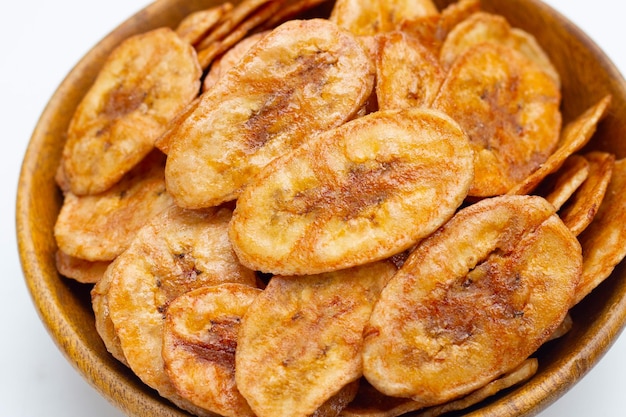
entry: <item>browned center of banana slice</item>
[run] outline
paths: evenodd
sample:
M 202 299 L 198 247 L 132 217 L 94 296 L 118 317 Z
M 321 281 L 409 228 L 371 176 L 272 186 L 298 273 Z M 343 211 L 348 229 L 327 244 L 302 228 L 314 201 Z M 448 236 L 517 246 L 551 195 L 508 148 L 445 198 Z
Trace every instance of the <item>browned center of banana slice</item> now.
M 403 251 L 432 232 L 452 216 L 465 197 L 473 177 L 473 157 L 468 140 L 458 125 L 443 113 L 431 110 L 409 109 L 400 111 L 381 111 L 353 120 L 336 129 L 326 132 L 267 167 L 245 190 L 239 198 L 230 229 L 231 240 L 240 260 L 252 269 L 289 275 L 318 273 L 348 267 L 386 258 Z
M 322 19 L 314 19 L 306 21 L 290 21 L 278 27 L 254 45 L 244 57 L 208 90 L 203 95 L 196 109 L 170 132 L 166 177 L 168 189 L 180 207 L 195 208 L 211 206 L 236 198 L 245 184 L 263 167 L 275 158 L 303 142 L 314 133 L 342 124 L 353 116 L 369 96 L 373 87 L 374 70 L 363 49 L 353 36 L 340 30 L 335 24 Z
M 582 271 L 581 247 L 573 234 L 554 213 L 554 208 L 539 196 L 507 196 L 487 199 L 462 210 L 437 232 L 420 244 L 383 291 L 365 331 L 364 358 L 364 374 L 370 383 L 386 395 L 411 398 L 425 406 L 439 404 L 473 391 L 516 367 L 549 338 L 566 316 Z

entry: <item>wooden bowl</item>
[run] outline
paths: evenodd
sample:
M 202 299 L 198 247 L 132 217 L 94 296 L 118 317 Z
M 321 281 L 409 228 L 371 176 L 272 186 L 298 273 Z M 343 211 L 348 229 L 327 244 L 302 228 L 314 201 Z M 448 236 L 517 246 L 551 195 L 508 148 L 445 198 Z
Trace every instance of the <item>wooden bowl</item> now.
M 54 181 L 68 124 L 76 106 L 93 81 L 105 58 L 113 48 L 128 36 L 162 26 L 174 26 L 189 12 L 220 3 L 216 0 L 159 0 L 130 18 L 94 47 L 69 74 L 52 97 L 35 129 L 23 162 L 17 198 L 17 231 L 21 261 L 26 281 L 39 314 L 53 339 L 67 358 L 98 391 L 129 416 L 183 416 L 188 415 L 157 395 L 107 352 L 95 329 L 88 287 L 63 278 L 56 271 L 54 257 L 56 248 L 53 227 L 63 199 Z M 504 15 L 514 25 L 533 33 L 549 54 L 562 77 L 564 122 L 570 120 L 607 93 L 614 95 L 610 113 L 599 127 L 589 147 L 614 152 L 619 159 L 626 156 L 626 85 L 618 70 L 590 39 L 564 17 L 537 0 L 482 0 L 483 9 Z M 582 378 L 603 355 L 621 331 L 626 320 L 626 272 L 623 262 L 604 283 L 571 311 L 575 326 L 566 336 L 542 347 L 538 353 L 540 367 L 538 372 L 528 383 L 490 399 L 469 411 L 471 416 L 534 415 L 549 405 Z M 440 7 L 452 1 L 438 1 Z

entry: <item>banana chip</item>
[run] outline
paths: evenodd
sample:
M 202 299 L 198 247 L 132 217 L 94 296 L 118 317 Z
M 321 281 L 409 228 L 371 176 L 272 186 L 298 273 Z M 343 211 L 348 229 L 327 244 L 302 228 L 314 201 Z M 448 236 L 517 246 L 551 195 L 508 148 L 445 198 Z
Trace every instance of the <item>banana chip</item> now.
M 198 95 L 200 87 L 201 68 L 198 63 L 196 54 L 192 46 L 178 37 L 172 29 L 163 28 L 137 35 L 126 40 L 112 52 L 92 86 L 77 108 L 68 128 L 67 139 L 62 156 L 62 168 L 69 187 L 74 194 L 79 195 L 102 193 L 116 183 L 154 148 L 154 142 L 165 130 L 169 121 Z
M 577 236 L 590 224 L 597 212 L 604 197 L 609 182 L 611 178 L 613 166 L 615 161 L 614 155 L 604 152 L 595 151 L 589 153 L 584 156 L 589 164 L 589 172 L 588 177 L 582 185 L 576 191 L 572 197 L 559 212 L 559 215 L 567 227 Z
M 109 261 L 89 261 L 71 256 L 59 250 L 55 253 L 55 261 L 56 267 L 59 273 L 67 278 L 70 278 L 82 283 L 89 284 L 95 284 L 101 279 L 106 269 L 110 263 Z
M 379 36 L 380 48 L 376 67 L 377 71 L 376 94 L 379 110 L 410 108 L 415 107 L 430 107 L 436 96 L 445 77 L 445 73 L 439 64 L 438 59 L 415 38 L 402 32 L 394 31 Z
M 231 11 L 234 6 L 230 3 L 226 2 L 217 6 L 191 13 L 182 20 L 175 30 L 178 36 L 193 46 L 203 39 L 203 37 L 217 25 L 223 17 L 223 16 Z
M 227 236 L 227 227 L 232 212 L 227 208 L 191 211 L 173 207 L 161 214 L 140 230 L 128 249 L 118 257 L 107 270 L 103 279 L 109 280 L 106 295 L 106 306 L 125 359 L 132 370 L 143 382 L 182 408 L 204 415 L 210 414 L 180 396 L 173 386 L 165 370 L 162 356 L 163 324 L 168 305 L 177 297 L 196 288 L 228 282 L 236 282 L 252 286 L 257 285 L 254 272 L 242 267 L 236 259 Z
M 449 115 L 459 123 L 469 136 L 475 155 L 475 180 L 469 192 L 469 196 L 482 197 L 500 195 L 522 182 L 548 158 L 556 148 L 561 127 L 561 114 L 559 109 L 561 96 L 559 89 L 555 82 L 533 63 L 520 54 L 506 47 L 493 43 L 484 43 L 471 48 L 458 58 L 450 69 L 433 106 Z
M 174 299 L 167 309 L 163 332 L 163 359 L 167 373 L 179 394 L 199 407 L 226 416 L 233 417 L 254 416 L 245 399 L 240 395 L 235 383 L 235 353 L 240 322 L 248 307 L 262 290 L 247 285 L 226 283 L 219 285 L 200 288 L 188 292 Z
M 563 205 L 574 193 L 587 178 L 589 174 L 589 163 L 585 157 L 578 155 L 570 155 L 564 162 L 560 169 L 554 175 L 555 177 L 550 188 L 550 192 L 545 196 L 546 200 L 552 204 L 558 211 Z
M 170 138 L 166 171 L 167 188 L 179 205 L 186 208 L 208 207 L 236 198 L 242 189 L 258 171 L 276 157 L 287 152 L 314 134 L 346 122 L 361 108 L 372 91 L 374 71 L 362 48 L 352 36 L 339 30 L 336 25 L 320 18 L 306 21 L 290 21 L 280 26 L 254 45 L 241 61 L 218 80 L 214 86 L 203 94 L 202 100 L 189 117 L 176 127 Z
M 424 406 L 437 405 L 470 393 L 518 366 L 549 338 L 566 316 L 583 267 L 580 244 L 554 212 L 553 206 L 538 196 L 504 196 L 483 200 L 460 211 L 438 231 L 419 245 L 384 289 L 364 332 L 364 375 L 375 388 L 386 395 L 411 398 Z
M 166 191 L 164 175 L 165 158 L 160 152 L 154 151 L 109 190 L 96 195 L 78 196 L 70 192 L 66 194 L 54 228 L 55 237 L 60 250 L 70 256 L 90 261 L 111 261 L 127 248 L 137 232 L 149 219 L 171 205 L 174 201 Z
M 614 163 L 612 175 L 603 200 L 593 220 L 586 230 L 578 236 L 583 249 L 584 260 L 582 277 L 576 291 L 576 297 L 573 304 L 577 303 L 581 300 L 610 275 L 614 268 L 626 255 L 626 247 L 624 243 L 626 239 L 626 190 L 626 159 L 621 159 Z
M 451 217 L 464 200 L 473 177 L 473 156 L 467 138 L 459 126 L 443 113 L 426 109 L 408 109 L 395 111 L 380 111 L 351 121 L 338 128 L 326 132 L 267 167 L 249 185 L 238 199 L 229 233 L 234 248 L 241 262 L 252 269 L 286 275 L 314 274 L 349 267 L 387 258 L 407 249 L 432 232 Z
M 380 262 L 351 269 L 317 275 L 295 277 L 273 276 L 265 289 L 250 305 L 242 320 L 235 358 L 236 385 L 258 417 L 309 416 L 347 385 L 361 377 L 361 358 L 362 332 L 382 288 L 396 270 L 392 263 Z
M 106 275 L 106 269 L 104 274 L 93 287 L 90 293 L 92 308 L 94 313 L 96 330 L 103 342 L 108 352 L 116 359 L 125 365 L 129 366 L 125 356 L 118 336 L 110 316 L 107 297 L 112 275 Z

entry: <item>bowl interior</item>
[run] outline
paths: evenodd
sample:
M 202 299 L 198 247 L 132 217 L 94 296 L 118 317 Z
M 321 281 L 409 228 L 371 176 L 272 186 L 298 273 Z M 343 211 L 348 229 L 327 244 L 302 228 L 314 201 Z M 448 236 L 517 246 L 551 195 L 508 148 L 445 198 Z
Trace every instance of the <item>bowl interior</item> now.
M 56 245 L 52 231 L 63 197 L 53 181 L 65 138 L 65 132 L 74 109 L 93 81 L 104 60 L 113 48 L 128 36 L 162 26 L 174 26 L 188 13 L 220 3 L 212 0 L 159 0 L 126 21 L 94 47 L 72 70 L 54 94 L 35 128 L 23 162 L 17 197 L 17 228 L 19 251 L 25 278 L 38 313 L 55 342 L 67 358 L 100 393 L 127 414 L 137 416 L 188 416 L 145 385 L 107 352 L 95 329 L 88 287 L 60 277 L 56 270 L 54 259 Z M 482 8 L 505 16 L 512 25 L 533 33 L 550 56 L 562 76 L 563 92 L 562 111 L 566 123 L 609 92 L 613 95 L 611 111 L 599 127 L 588 148 L 614 152 L 618 158 L 626 157 L 626 122 L 626 85 L 620 73 L 595 44 L 570 22 L 549 7 L 536 0 L 482 0 Z M 538 351 L 540 368 L 537 374 L 523 386 L 506 391 L 469 410 L 472 416 L 532 415 L 546 407 L 573 385 L 599 360 L 623 328 L 626 317 L 626 272 L 623 265 L 618 266 L 610 277 L 571 311 L 575 326 L 565 337 L 549 343 Z M 435 2 L 441 7 L 453 2 L 441 0 Z

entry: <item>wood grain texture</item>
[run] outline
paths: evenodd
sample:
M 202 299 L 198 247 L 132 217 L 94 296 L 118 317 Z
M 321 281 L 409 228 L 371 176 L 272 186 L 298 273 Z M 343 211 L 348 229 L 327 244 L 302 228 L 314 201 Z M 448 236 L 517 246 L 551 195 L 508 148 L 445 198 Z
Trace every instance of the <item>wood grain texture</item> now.
M 24 159 L 18 187 L 16 214 L 18 246 L 25 279 L 37 311 L 51 336 L 72 365 L 106 398 L 130 416 L 183 416 L 188 415 L 158 396 L 108 353 L 95 330 L 89 295 L 89 286 L 74 283 L 59 276 L 55 268 L 54 255 L 56 247 L 52 230 L 63 198 L 53 181 L 69 121 L 77 104 L 91 84 L 109 52 L 128 36 L 162 26 L 175 26 L 187 13 L 220 3 L 212 0 L 159 0 L 127 20 L 91 50 L 74 68 L 58 88 L 43 113 L 34 131 Z M 609 92 L 613 95 L 613 106 L 587 148 L 614 152 L 618 158 L 626 157 L 626 86 L 618 70 L 589 38 L 562 16 L 537 0 L 482 0 L 483 9 L 504 15 L 514 25 L 534 34 L 550 56 L 562 76 L 564 123 L 570 120 Z M 622 263 L 609 278 L 572 310 L 574 328 L 564 337 L 548 344 L 538 351 L 540 368 L 535 377 L 522 386 L 490 399 L 468 412 L 472 416 L 535 415 L 550 404 L 571 387 L 597 363 L 620 333 L 626 321 L 626 270 Z M 452 1 L 437 1 L 440 8 Z

